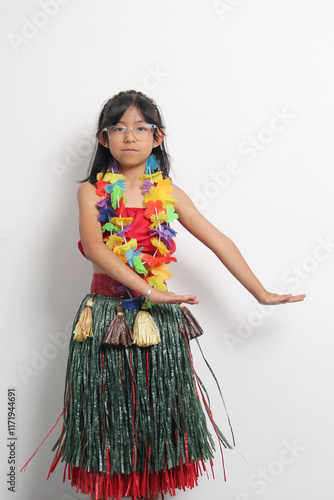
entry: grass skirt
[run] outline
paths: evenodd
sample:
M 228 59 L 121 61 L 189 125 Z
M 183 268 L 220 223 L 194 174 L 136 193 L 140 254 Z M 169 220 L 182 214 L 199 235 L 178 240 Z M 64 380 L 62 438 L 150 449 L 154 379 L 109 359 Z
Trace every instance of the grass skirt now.
M 225 447 L 232 448 L 214 422 L 204 396 L 205 388 L 198 378 L 194 369 L 189 342 L 184 332 L 182 314 L 178 304 L 154 305 L 150 312 L 160 332 L 161 343 L 144 348 L 136 345 L 121 348 L 102 344 L 109 325 L 117 313 L 116 305 L 120 303 L 120 298 L 96 293 L 94 297 L 92 310 L 93 336 L 82 342 L 70 339 L 64 398 L 63 423 L 61 434 L 52 449 L 56 451 L 49 475 L 60 461 L 65 461 L 64 482 L 66 477 L 84 494 L 95 495 L 96 499 L 146 498 L 157 492 L 175 494 L 175 489 L 184 489 L 194 487 L 200 474 L 207 469 L 204 462 L 209 461 L 212 469 L 215 445 L 207 426 L 207 420 L 199 397 L 201 393 L 205 408 L 221 444 Z M 131 329 L 140 306 L 135 310 L 123 310 Z M 78 309 L 73 324 L 74 328 L 91 293 L 85 296 Z

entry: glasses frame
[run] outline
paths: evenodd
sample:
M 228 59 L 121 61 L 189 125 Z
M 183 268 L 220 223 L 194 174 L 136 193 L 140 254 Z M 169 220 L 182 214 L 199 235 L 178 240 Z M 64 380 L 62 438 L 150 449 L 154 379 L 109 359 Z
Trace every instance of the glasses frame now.
M 125 128 L 126 130 L 126 132 L 124 136 L 119 140 L 121 140 L 128 137 L 128 133 L 129 134 L 131 130 L 133 134 L 136 139 L 140 141 L 145 140 L 145 139 L 138 138 L 136 135 L 133 127 L 129 127 L 131 128 L 122 125 L 121 127 Z M 112 126 L 106 127 L 102 129 L 102 132 L 106 132 L 110 140 L 114 140 L 116 139 L 112 139 L 109 134 L 109 129 L 113 128 L 117 128 L 121 126 L 112 125 L 114 126 Z M 150 125 L 148 126 L 152 127 L 152 135 L 154 134 L 154 130 L 159 128 L 157 125 L 153 124 L 148 124 L 148 123 L 144 125 Z

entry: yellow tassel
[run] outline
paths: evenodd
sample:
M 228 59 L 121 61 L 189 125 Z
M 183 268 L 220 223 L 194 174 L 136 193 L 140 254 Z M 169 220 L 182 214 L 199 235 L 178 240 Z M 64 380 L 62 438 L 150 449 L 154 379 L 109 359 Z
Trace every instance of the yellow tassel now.
M 81 342 L 85 341 L 89 337 L 94 337 L 92 329 L 92 318 L 91 307 L 93 306 L 93 302 L 92 298 L 89 298 L 86 303 L 85 307 L 82 312 L 79 319 L 77 324 L 73 332 L 74 334 L 74 340 Z
M 151 315 L 147 310 L 148 309 L 146 303 L 144 303 L 141 310 L 137 314 L 133 327 L 133 335 L 134 339 L 133 342 L 139 346 L 145 347 L 158 344 L 161 341 L 158 328 L 153 319 Z

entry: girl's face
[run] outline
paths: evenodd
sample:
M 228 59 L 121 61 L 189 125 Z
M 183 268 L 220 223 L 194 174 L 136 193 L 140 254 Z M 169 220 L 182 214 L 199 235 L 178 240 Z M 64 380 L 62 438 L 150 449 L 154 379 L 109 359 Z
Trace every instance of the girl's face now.
M 155 141 L 153 134 L 143 140 L 138 140 L 135 136 L 131 129 L 128 134 L 123 136 L 121 139 L 113 140 L 108 137 L 103 139 L 103 142 L 99 139 L 102 144 L 110 149 L 110 152 L 119 164 L 122 169 L 134 167 L 141 167 L 145 168 L 145 162 L 150 155 L 153 148 L 161 144 L 163 137 L 162 133 L 159 134 L 159 138 Z M 147 123 L 137 108 L 132 106 L 125 111 L 120 120 L 116 125 L 135 128 L 139 125 Z

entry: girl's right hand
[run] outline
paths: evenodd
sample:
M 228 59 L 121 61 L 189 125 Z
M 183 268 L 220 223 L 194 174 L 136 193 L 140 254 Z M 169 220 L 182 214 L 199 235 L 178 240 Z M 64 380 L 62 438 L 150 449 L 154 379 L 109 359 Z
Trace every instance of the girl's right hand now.
M 190 304 L 198 304 L 197 296 L 193 295 L 177 295 L 172 292 L 168 292 L 155 289 L 157 288 L 153 288 L 149 296 L 148 300 L 153 303 L 159 304 L 168 303 L 175 304 L 184 302 Z

